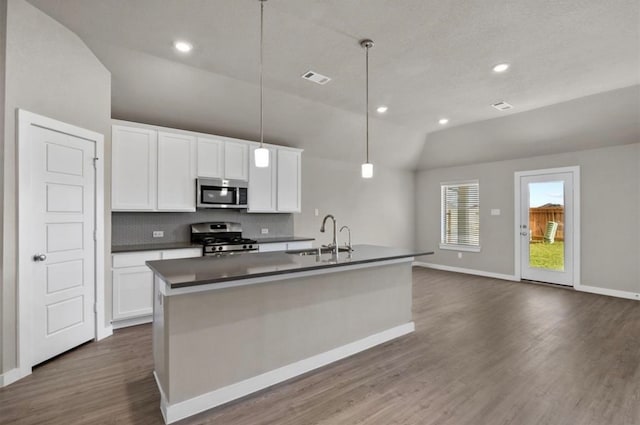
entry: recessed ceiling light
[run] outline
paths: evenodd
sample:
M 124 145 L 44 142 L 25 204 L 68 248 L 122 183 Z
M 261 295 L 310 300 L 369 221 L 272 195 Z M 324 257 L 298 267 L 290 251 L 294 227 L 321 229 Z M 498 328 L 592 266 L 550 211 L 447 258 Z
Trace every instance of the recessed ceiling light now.
M 383 113 L 387 112 L 388 108 L 387 106 L 382 105 L 377 108 L 377 112 L 382 114 Z
M 450 120 L 446 118 L 443 118 L 439 119 L 438 123 L 441 125 L 446 125 L 449 121 Z
M 498 64 L 493 67 L 493 71 L 497 73 L 502 73 L 508 70 L 510 66 L 510 64 L 506 63 L 502 63 Z
M 191 43 L 184 41 L 175 41 L 174 44 L 175 49 L 179 51 L 179 52 L 186 53 L 190 52 L 193 49 L 193 45 Z

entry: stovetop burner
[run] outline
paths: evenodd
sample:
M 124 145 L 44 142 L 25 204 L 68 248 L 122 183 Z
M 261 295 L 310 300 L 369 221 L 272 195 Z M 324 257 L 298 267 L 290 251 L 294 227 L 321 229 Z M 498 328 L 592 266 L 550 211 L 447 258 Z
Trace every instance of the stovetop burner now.
M 242 237 L 242 231 L 240 223 L 226 222 L 210 222 L 208 223 L 197 223 L 191 225 L 191 242 L 203 245 L 203 255 L 218 255 L 258 250 L 258 244 L 256 240 L 245 238 Z

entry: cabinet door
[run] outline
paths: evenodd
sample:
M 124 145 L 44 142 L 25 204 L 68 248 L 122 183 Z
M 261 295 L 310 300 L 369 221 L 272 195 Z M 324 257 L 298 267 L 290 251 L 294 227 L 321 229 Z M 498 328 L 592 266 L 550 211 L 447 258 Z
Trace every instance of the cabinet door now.
M 250 171 L 248 190 L 248 212 L 276 212 L 276 167 L 277 169 L 275 150 L 268 147 L 270 156 L 269 163 L 269 167 L 263 168 L 256 167 L 254 161 L 250 161 L 249 171 Z M 251 157 L 253 158 L 256 147 L 251 147 Z
M 159 132 L 158 137 L 158 195 L 157 211 L 195 211 L 196 207 L 195 189 L 195 137 L 187 135 Z
M 289 248 L 287 248 L 287 243 L 267 243 L 263 244 L 259 244 L 259 252 L 270 252 L 281 251 L 285 251 Z
M 114 125 L 112 129 L 112 211 L 153 211 L 156 207 L 157 194 L 156 190 L 157 150 L 157 132 L 152 130 Z
M 197 177 L 220 178 L 224 178 L 224 141 L 211 138 L 198 137 L 197 142 Z
M 224 152 L 224 178 L 229 179 L 243 180 L 247 181 L 249 177 L 248 166 L 249 168 L 249 149 L 250 145 L 248 143 L 244 143 L 229 141 L 225 141 Z
M 301 152 L 297 151 L 282 149 L 278 149 L 277 154 L 277 212 L 301 212 Z
M 117 269 L 113 269 L 113 320 L 119 320 L 151 315 L 152 313 L 153 272 L 145 266 Z

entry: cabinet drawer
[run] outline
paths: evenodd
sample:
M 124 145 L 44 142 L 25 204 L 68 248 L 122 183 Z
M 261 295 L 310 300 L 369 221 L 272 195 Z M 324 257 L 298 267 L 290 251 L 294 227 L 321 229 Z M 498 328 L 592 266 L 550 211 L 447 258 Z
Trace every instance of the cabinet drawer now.
M 291 242 L 287 243 L 287 250 L 291 250 L 308 249 L 312 248 L 312 241 L 300 241 L 296 242 Z
M 259 252 L 263 252 L 282 251 L 286 251 L 287 249 L 287 243 L 267 243 L 263 244 L 259 244 Z
M 165 260 L 172 259 L 189 258 L 198 257 L 202 256 L 202 248 L 190 248 L 188 249 L 182 249 L 168 250 L 162 251 L 162 259 Z
M 148 261 L 160 260 L 162 256 L 161 251 L 146 251 L 142 252 L 112 254 L 112 266 L 115 270 L 115 268 L 133 267 L 140 266 L 145 266 L 145 262 Z

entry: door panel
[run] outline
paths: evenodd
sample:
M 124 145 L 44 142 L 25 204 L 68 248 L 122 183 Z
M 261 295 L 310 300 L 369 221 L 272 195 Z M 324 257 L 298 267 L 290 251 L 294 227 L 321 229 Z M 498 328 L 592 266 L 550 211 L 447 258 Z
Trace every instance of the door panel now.
M 32 232 L 27 244 L 32 255 L 40 255 L 32 263 L 32 291 L 34 312 L 32 325 L 34 349 L 32 363 L 37 364 L 94 338 L 95 334 L 94 300 L 95 290 L 95 243 L 94 239 L 95 219 L 95 173 L 93 161 L 95 154 L 95 142 L 89 141 L 35 126 L 30 128 L 32 146 L 31 171 L 32 192 L 30 196 Z
M 572 286 L 574 282 L 573 259 L 574 252 L 573 241 L 574 230 L 573 225 L 573 174 L 569 172 L 565 173 L 546 174 L 542 173 L 538 175 L 522 176 L 520 180 L 520 206 L 521 276 L 524 279 Z

